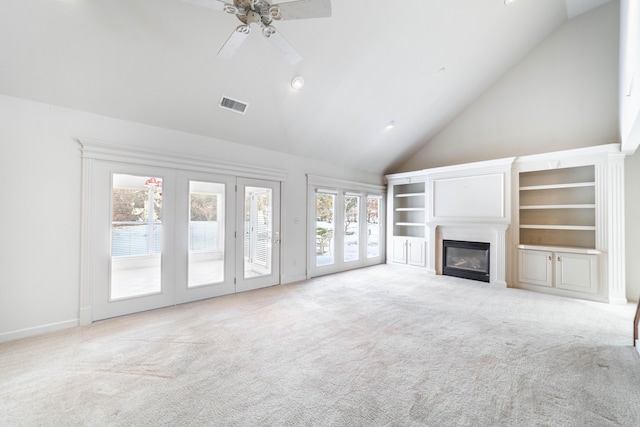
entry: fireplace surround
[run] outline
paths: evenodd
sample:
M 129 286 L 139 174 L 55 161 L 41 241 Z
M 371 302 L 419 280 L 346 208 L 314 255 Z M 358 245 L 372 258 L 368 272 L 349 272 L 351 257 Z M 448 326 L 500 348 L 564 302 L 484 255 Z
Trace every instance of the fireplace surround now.
M 490 244 L 490 277 L 489 284 L 501 287 L 507 287 L 506 278 L 506 232 L 509 224 L 489 223 L 427 223 L 427 243 L 433 250 L 428 251 L 427 264 L 427 270 L 429 274 L 442 275 L 443 240 L 452 240 L 478 242 L 486 242 Z
M 442 251 L 442 274 L 450 276 L 485 282 L 490 283 L 490 244 L 485 242 L 476 242 L 452 240 L 443 240 Z

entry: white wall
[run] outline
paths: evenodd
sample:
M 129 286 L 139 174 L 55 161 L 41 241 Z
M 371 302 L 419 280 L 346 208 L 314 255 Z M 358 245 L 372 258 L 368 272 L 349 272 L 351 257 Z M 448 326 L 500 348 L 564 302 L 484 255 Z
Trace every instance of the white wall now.
M 632 156 L 627 157 L 625 161 L 625 217 L 626 271 L 626 289 L 627 299 L 631 301 L 638 301 L 640 294 L 640 190 L 640 153 L 638 151 Z
M 306 273 L 306 173 L 374 184 L 382 184 L 382 176 L 349 170 L 332 165 L 274 152 L 175 131 L 133 123 L 0 95 L 0 171 L 1 199 L 0 220 L 0 340 L 77 325 L 79 305 L 81 178 L 81 153 L 76 138 L 80 137 L 137 147 L 144 147 L 176 152 L 224 161 L 284 170 L 289 174 L 283 187 L 282 266 L 283 282 L 305 279 Z
M 542 153 L 609 143 L 619 143 L 618 102 L 619 3 L 615 1 L 569 21 L 547 38 L 484 94 L 473 103 L 399 169 L 405 171 L 507 157 Z
M 620 128 L 623 150 L 630 152 L 635 151 L 640 143 L 640 2 L 636 0 L 621 0 L 620 81 Z M 637 190 L 640 185 L 640 155 L 637 151 L 634 155 L 626 158 L 625 167 L 626 237 L 626 276 L 627 298 L 633 301 L 638 301 L 640 293 L 640 241 L 640 195 Z
M 640 144 L 640 2 L 636 0 L 621 0 L 621 13 L 620 62 L 620 128 L 623 150 L 633 152 Z

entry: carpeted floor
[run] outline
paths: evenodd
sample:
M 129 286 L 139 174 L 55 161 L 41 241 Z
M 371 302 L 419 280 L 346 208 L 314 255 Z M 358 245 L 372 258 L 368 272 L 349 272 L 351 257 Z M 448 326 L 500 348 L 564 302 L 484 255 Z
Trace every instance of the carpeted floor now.
M 640 426 L 640 356 L 632 346 L 633 305 L 617 306 L 557 297 L 514 289 L 499 289 L 483 283 L 445 277 L 427 277 L 422 269 L 385 265 L 99 322 L 88 326 L 0 345 L 0 425 L 9 426 L 385 426 Z

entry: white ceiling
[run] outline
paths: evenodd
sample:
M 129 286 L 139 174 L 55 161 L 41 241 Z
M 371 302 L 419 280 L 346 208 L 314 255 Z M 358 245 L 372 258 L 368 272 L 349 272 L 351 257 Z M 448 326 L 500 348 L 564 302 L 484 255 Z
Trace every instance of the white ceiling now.
M 368 172 L 390 172 L 432 137 L 537 44 L 569 18 L 609 0 L 518 0 L 506 7 L 503 0 L 333 0 L 331 18 L 279 22 L 275 25 L 305 58 L 295 66 L 289 65 L 272 45 L 258 34 L 252 34 L 232 59 L 217 58 L 215 54 L 239 22 L 234 16 L 177 0 L 0 0 L 0 93 L 161 127 L 169 128 L 336 163 Z M 222 94 L 251 104 L 245 116 L 217 108 Z M 307 83 L 299 93 L 289 88 L 290 79 L 301 74 Z M 384 130 L 389 121 L 396 121 L 395 129 Z

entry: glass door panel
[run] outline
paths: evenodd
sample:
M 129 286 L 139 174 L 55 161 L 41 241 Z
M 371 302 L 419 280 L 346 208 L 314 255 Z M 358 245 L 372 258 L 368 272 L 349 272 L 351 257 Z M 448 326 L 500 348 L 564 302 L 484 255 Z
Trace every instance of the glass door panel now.
M 271 188 L 246 186 L 244 197 L 245 202 L 244 209 L 245 214 L 244 225 L 244 269 L 243 267 L 244 278 L 250 278 L 267 275 L 271 274 L 271 264 L 272 252 L 271 239 L 273 232 L 273 218 L 272 211 L 273 197 Z
M 225 185 L 220 183 L 197 181 L 189 181 L 189 230 L 188 253 L 188 281 L 187 285 L 189 288 L 222 282 L 225 275 L 224 263 L 225 257 L 225 219 L 224 215 L 225 195 Z
M 380 256 L 380 239 L 381 225 L 380 221 L 381 215 L 380 216 L 381 211 L 380 210 L 382 198 L 379 196 L 368 196 L 367 199 L 366 213 L 367 223 L 367 258 L 374 258 Z
M 235 225 L 236 193 L 230 190 L 235 186 L 235 177 L 191 171 L 181 171 L 177 173 L 176 210 L 175 222 L 176 226 L 174 249 L 176 254 L 175 287 L 174 291 L 176 304 L 235 293 L 234 275 Z
M 279 283 L 280 226 L 280 208 L 279 187 L 280 183 L 267 181 L 242 179 L 238 178 L 238 231 L 241 231 L 242 242 L 238 249 L 239 256 L 237 286 L 238 291 L 254 289 Z
M 360 201 L 361 197 L 356 195 L 345 195 L 343 200 L 344 204 L 344 261 L 347 262 L 355 261 L 359 259 L 359 255 L 360 235 L 359 231 Z
M 163 203 L 162 178 L 158 177 L 120 174 L 114 174 L 112 180 L 111 235 L 111 267 L 109 297 L 110 301 L 161 293 L 161 271 L 163 226 L 162 221 Z
M 317 193 L 316 196 L 316 266 L 321 266 L 334 264 L 334 235 L 335 213 L 335 194 Z

